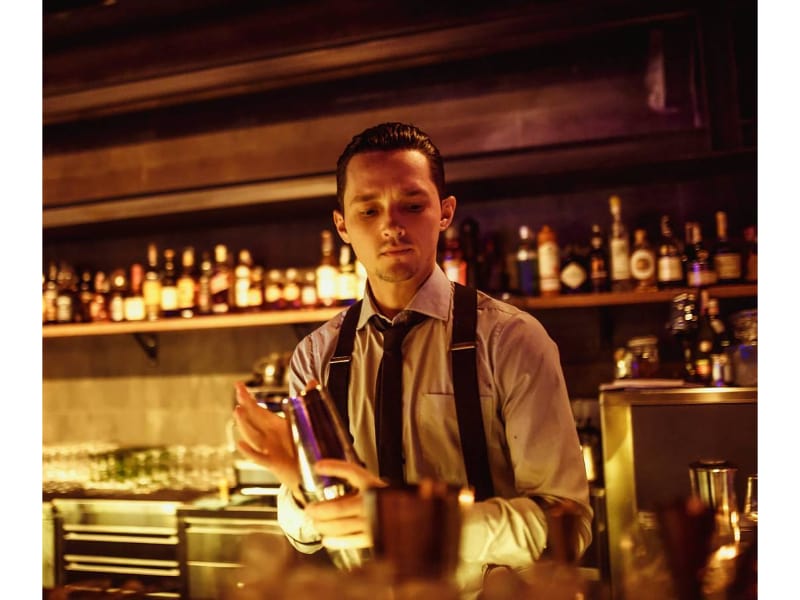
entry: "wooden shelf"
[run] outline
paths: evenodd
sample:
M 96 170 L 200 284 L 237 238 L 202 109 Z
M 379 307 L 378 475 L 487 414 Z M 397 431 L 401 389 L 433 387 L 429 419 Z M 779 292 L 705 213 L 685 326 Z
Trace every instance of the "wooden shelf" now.
M 43 338 L 52 338 L 187 331 L 194 330 L 301 324 L 325 322 L 340 312 L 342 306 L 322 309 L 307 309 L 196 317 L 189 319 L 165 319 L 156 321 L 107 323 L 87 323 L 43 325 L 42 332 Z M 677 288 L 673 290 L 664 290 L 649 292 L 615 292 L 592 294 L 563 295 L 551 298 L 533 297 L 509 297 L 506 302 L 526 310 L 570 308 L 587 308 L 607 306 L 668 302 L 677 294 L 689 288 Z M 729 298 L 757 296 L 757 284 L 740 284 L 708 288 L 712 297 Z
M 155 321 L 127 322 L 85 323 L 43 325 L 42 334 L 44 338 L 52 338 L 166 332 L 174 332 L 194 330 L 232 328 L 325 322 L 340 312 L 342 307 L 290 310 L 254 313 L 202 316 L 189 319 L 175 318 Z
M 649 292 L 614 292 L 591 294 L 562 295 L 548 298 L 538 297 L 511 297 L 507 302 L 525 310 L 567 308 L 586 308 L 606 306 L 642 304 L 668 302 L 679 293 L 690 291 L 692 288 L 676 288 L 674 289 L 653 291 Z M 757 284 L 738 284 L 734 285 L 714 286 L 709 288 L 710 295 L 715 298 L 731 298 L 757 296 Z

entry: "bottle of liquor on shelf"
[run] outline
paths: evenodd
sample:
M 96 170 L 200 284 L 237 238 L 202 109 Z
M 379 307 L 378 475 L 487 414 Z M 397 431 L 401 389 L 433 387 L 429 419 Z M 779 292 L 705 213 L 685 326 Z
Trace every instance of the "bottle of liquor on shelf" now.
M 519 239 L 516 251 L 516 263 L 517 285 L 515 286 L 519 293 L 525 296 L 538 296 L 540 292 L 539 263 L 537 248 L 531 229 L 525 225 L 519 227 Z
M 603 292 L 607 292 L 609 288 L 608 255 L 605 247 L 603 234 L 599 224 L 593 224 L 591 228 L 591 235 L 590 242 L 591 248 L 589 254 L 589 276 L 591 284 L 591 291 L 595 293 Z
M 537 246 L 539 270 L 540 292 L 541 296 L 556 296 L 560 294 L 561 286 L 560 276 L 561 272 L 560 265 L 560 252 L 555 231 L 547 225 L 543 225 L 537 236 Z
M 248 291 L 248 311 L 255 312 L 261 311 L 264 307 L 264 268 L 259 265 L 254 265 L 251 271 L 250 285 Z
M 200 270 L 200 274 L 198 278 L 197 295 L 197 314 L 202 315 L 208 315 L 212 313 L 211 279 L 213 274 L 213 264 L 209 252 L 203 251 L 201 255 Z
M 78 285 L 78 310 L 76 316 L 76 320 L 83 322 L 92 322 L 91 311 L 91 303 L 94 296 L 93 281 L 92 272 L 88 269 L 82 269 L 80 277 L 80 281 Z
M 745 280 L 748 282 L 757 282 L 758 278 L 757 257 L 757 235 L 755 226 L 751 225 L 744 229 L 744 237 L 745 243 L 744 256 Z
M 565 255 L 561 272 L 560 279 L 563 293 L 567 294 L 588 292 L 589 280 L 584 258 L 576 244 L 568 244 L 565 249 Z
M 145 273 L 145 279 L 143 283 L 143 293 L 147 319 L 151 321 L 156 320 L 161 317 L 161 274 L 158 267 L 158 251 L 155 243 L 149 243 L 147 249 L 147 269 Z
M 682 253 L 678 243 L 675 238 L 670 219 L 668 215 L 663 215 L 660 222 L 661 230 L 661 239 L 658 247 L 657 270 L 657 285 L 659 289 L 666 289 L 684 286 L 685 278 L 683 270 L 683 263 L 681 257 Z
M 484 244 L 482 252 L 483 260 L 481 264 L 481 269 L 482 273 L 479 277 L 483 290 L 492 295 L 499 295 L 509 290 L 508 276 L 506 270 L 506 264 L 504 246 L 502 234 L 498 232 L 494 232 L 487 235 L 484 240 Z
M 740 251 L 730 240 L 728 234 L 728 224 L 726 211 L 717 211 L 715 215 L 717 235 L 713 259 L 714 267 L 717 274 L 717 282 L 720 284 L 729 284 L 741 282 L 742 277 L 742 259 Z
M 636 291 L 651 291 L 656 289 L 656 263 L 655 252 L 647 239 L 646 230 L 637 227 L 634 232 L 634 244 L 630 260 L 630 270 Z
M 355 266 L 351 261 L 351 246 L 348 244 L 343 244 L 340 249 L 339 260 L 339 272 L 337 278 L 337 302 L 339 305 L 348 306 L 356 302 L 359 296 L 359 284 L 358 277 L 355 271 Z
M 90 308 L 91 322 L 106 322 L 110 320 L 108 302 L 110 291 L 110 282 L 108 277 L 104 271 L 97 271 L 94 276 L 94 293 Z
M 301 308 L 301 289 L 298 269 L 294 268 L 289 268 L 285 270 L 283 290 L 283 297 L 285 308 L 290 309 L 296 309 Z M 319 285 L 317 281 L 317 290 L 319 290 Z
M 190 246 L 183 248 L 181 260 L 181 273 L 177 281 L 178 307 L 181 318 L 189 318 L 193 317 L 196 309 L 198 290 L 198 282 L 195 276 L 194 268 L 195 260 L 195 252 L 193 247 Z
M 320 262 L 315 271 L 318 301 L 322 306 L 329 307 L 336 304 L 337 281 L 338 269 L 336 263 L 334 238 L 330 230 L 325 229 L 320 233 L 321 245 L 321 257 Z
M 211 307 L 213 314 L 225 314 L 231 311 L 232 300 L 233 296 L 233 274 L 228 261 L 228 250 L 226 245 L 222 244 L 217 244 L 214 249 L 214 256 L 215 260 L 210 281 Z
M 267 273 L 267 278 L 264 285 L 264 297 L 265 307 L 270 310 L 281 310 L 286 307 L 286 303 L 283 292 L 284 282 L 284 274 L 278 269 L 270 269 Z
M 630 268 L 630 244 L 627 230 L 621 218 L 621 199 L 616 195 L 612 195 L 609 199 L 610 212 L 612 216 L 611 232 L 609 238 L 610 277 L 612 291 L 629 291 L 632 287 Z
M 121 322 L 125 321 L 124 301 L 127 292 L 128 284 L 126 274 L 124 269 L 119 268 L 113 270 L 111 274 L 109 304 L 109 313 L 111 322 Z
M 47 276 L 43 288 L 43 319 L 45 323 L 50 324 L 57 322 L 57 308 L 58 286 L 58 264 L 54 261 L 49 261 L 47 269 Z
M 460 245 L 459 234 L 454 225 L 450 225 L 444 232 L 444 240 L 445 244 L 442 259 L 442 267 L 449 280 L 466 285 L 467 277 L 467 265 L 464 259 L 462 250 Z
M 700 316 L 694 339 L 692 359 L 695 373 L 695 381 L 706 386 L 710 385 L 712 374 L 712 357 L 716 336 L 709 314 L 709 292 L 705 289 L 701 289 L 699 294 L 700 300 Z
M 56 300 L 56 323 L 72 323 L 75 319 L 75 313 L 78 305 L 77 292 L 77 284 L 73 267 L 65 261 L 61 261 L 57 274 L 57 284 L 58 290 Z
M 485 259 L 480 247 L 479 228 L 478 222 L 473 217 L 467 217 L 460 222 L 459 229 L 459 242 L 466 268 L 466 272 L 465 285 L 477 289 L 485 289 L 485 282 L 481 280 L 481 275 L 483 271 L 482 266 Z
M 171 318 L 179 316 L 180 312 L 178 296 L 177 277 L 175 262 L 175 251 L 170 248 L 164 249 L 164 268 L 161 286 L 161 312 L 163 317 L 167 318 Z
M 317 295 L 316 278 L 315 269 L 307 269 L 300 272 L 300 278 L 302 282 L 300 288 L 300 303 L 303 308 L 316 308 L 319 304 L 319 300 Z
M 253 263 L 251 254 L 248 249 L 240 249 L 238 256 L 238 261 L 234 270 L 234 305 L 236 312 L 247 312 L 249 307 L 249 293 Z
M 734 381 L 732 363 L 730 355 L 732 340 L 727 327 L 720 316 L 719 302 L 717 298 L 708 297 L 707 312 L 710 326 L 714 333 L 714 339 L 711 354 L 711 386 L 732 386 Z
M 123 312 L 125 321 L 142 321 L 146 319 L 146 310 L 142 288 L 145 275 L 144 266 L 138 263 L 133 263 L 130 268 L 129 289 L 123 300 Z
M 704 244 L 700 225 L 698 222 L 688 222 L 687 228 L 686 267 L 687 285 L 691 287 L 705 287 L 717 283 L 717 274 L 714 267 L 711 255 L 706 245 Z

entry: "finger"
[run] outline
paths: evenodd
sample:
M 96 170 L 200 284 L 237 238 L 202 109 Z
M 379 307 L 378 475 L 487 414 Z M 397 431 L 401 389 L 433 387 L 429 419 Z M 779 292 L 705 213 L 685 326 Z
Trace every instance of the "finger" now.
M 261 408 L 253 396 L 249 391 L 244 383 L 245 382 L 238 381 L 234 383 L 236 400 L 238 404 L 246 408 Z
M 261 430 L 252 423 L 249 416 L 241 406 L 237 406 L 234 410 L 233 416 L 238 429 L 243 439 L 252 447 L 263 452 L 267 450 L 265 442 L 265 438 Z
M 345 480 L 358 490 L 363 490 L 372 487 L 385 487 L 387 484 L 378 477 L 360 465 L 351 462 L 338 459 L 320 459 L 315 465 L 315 470 L 318 474 L 323 475 L 340 478 Z
M 363 496 L 359 493 L 351 493 L 342 496 L 328 500 L 323 500 L 310 503 L 307 508 L 307 515 L 316 522 L 331 521 L 342 518 L 361 517 L 365 514 L 365 510 Z
M 322 541 L 322 545 L 328 549 L 339 550 L 361 548 L 368 548 L 373 546 L 371 533 L 365 531 L 357 534 L 353 534 L 345 536 L 323 536 Z

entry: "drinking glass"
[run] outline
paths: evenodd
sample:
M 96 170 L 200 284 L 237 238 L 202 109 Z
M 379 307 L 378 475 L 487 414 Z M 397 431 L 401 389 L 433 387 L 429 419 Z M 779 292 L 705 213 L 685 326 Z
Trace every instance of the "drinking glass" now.
M 743 516 L 756 524 L 758 520 L 758 478 L 757 474 L 747 476 L 746 493 L 743 510 Z

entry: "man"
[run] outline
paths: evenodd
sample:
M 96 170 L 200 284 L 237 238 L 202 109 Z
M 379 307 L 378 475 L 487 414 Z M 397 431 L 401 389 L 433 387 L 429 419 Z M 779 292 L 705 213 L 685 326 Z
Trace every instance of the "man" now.
M 345 478 L 357 490 L 383 485 L 392 476 L 413 484 L 426 476 L 457 485 L 470 483 L 482 450 L 491 496 L 477 501 L 464 522 L 457 583 L 465 594 L 479 590 L 486 574 L 497 566 L 519 569 L 530 566 L 541 554 L 547 542 L 547 521 L 543 508 L 556 502 L 576 506 L 580 515 L 574 552 L 582 553 L 591 540 L 591 511 L 588 501 L 588 486 L 556 345 L 533 316 L 480 292 L 470 292 L 477 300 L 477 322 L 474 328 L 478 390 L 474 395 L 477 425 L 484 435 L 464 440 L 461 420 L 468 420 L 455 385 L 451 358 L 455 287 L 436 263 L 438 237 L 453 221 L 457 198 L 446 194 L 442 156 L 426 134 L 411 125 L 386 122 L 356 135 L 337 161 L 337 209 L 332 213 L 336 230 L 367 269 L 368 283 L 363 303 L 350 309 L 357 311 L 348 326 L 344 311 L 300 341 L 291 359 L 290 393 L 296 395 L 314 381 L 328 387 L 331 365 L 340 335 L 352 337 L 352 349 L 344 408 L 356 451 L 367 468 L 340 461 L 324 461 L 317 466 L 320 473 Z M 241 452 L 272 470 L 283 484 L 279 498 L 279 521 L 293 545 L 302 550 L 363 546 L 370 543 L 362 493 L 304 506 L 286 422 L 258 406 L 239 383 L 235 416 L 242 435 Z M 383 431 L 392 424 L 380 421 L 390 408 L 376 401 L 385 328 L 419 319 L 424 319 L 412 327 L 402 342 L 402 402 L 400 458 L 384 455 Z M 391 461 L 400 472 L 385 474 Z

